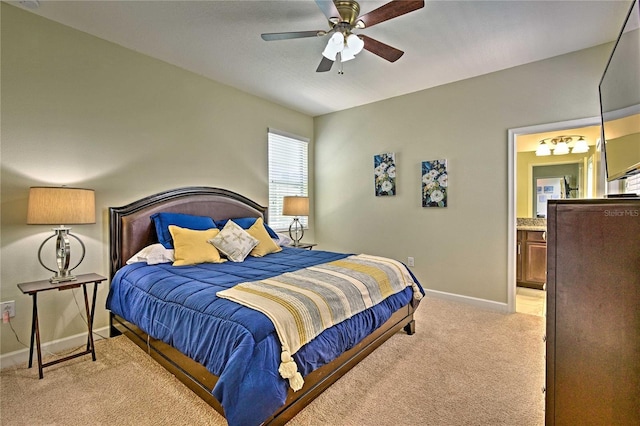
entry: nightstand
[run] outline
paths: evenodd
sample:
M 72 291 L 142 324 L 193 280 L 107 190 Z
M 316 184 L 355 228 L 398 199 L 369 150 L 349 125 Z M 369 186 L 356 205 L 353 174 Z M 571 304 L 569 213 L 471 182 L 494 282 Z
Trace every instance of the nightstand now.
M 35 336 L 37 355 L 39 378 L 43 379 L 43 368 L 87 354 L 92 354 L 92 361 L 96 360 L 95 350 L 93 338 L 93 319 L 96 301 L 97 285 L 106 280 L 107 278 L 94 273 L 76 276 L 76 280 L 57 283 L 52 283 L 48 280 L 29 282 L 18 284 L 19 289 L 25 294 L 31 295 L 33 300 L 32 321 L 32 326 L 30 340 L 30 347 L 28 368 L 32 367 L 34 343 Z M 79 287 L 82 286 L 84 295 L 85 307 L 87 318 L 88 334 L 86 350 L 82 352 L 74 354 L 43 364 L 42 359 L 38 317 L 37 296 L 40 292 L 51 290 L 56 290 L 60 291 Z M 92 301 L 90 307 L 87 291 L 87 284 L 94 284 L 93 288 Z
M 304 249 L 312 250 L 313 247 L 317 245 L 318 244 L 312 243 L 300 243 L 297 245 L 292 245 L 289 247 Z

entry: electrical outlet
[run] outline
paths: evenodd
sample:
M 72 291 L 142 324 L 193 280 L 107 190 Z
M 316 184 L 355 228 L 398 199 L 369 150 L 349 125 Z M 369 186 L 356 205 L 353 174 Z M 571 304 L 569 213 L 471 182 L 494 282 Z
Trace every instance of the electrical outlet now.
M 0 305 L 0 311 L 4 317 L 5 312 L 8 312 L 10 318 L 11 317 L 15 317 L 15 301 L 8 301 L 6 302 L 1 302 Z
M 415 266 L 414 261 L 414 257 L 408 257 L 408 260 L 407 265 L 411 267 Z

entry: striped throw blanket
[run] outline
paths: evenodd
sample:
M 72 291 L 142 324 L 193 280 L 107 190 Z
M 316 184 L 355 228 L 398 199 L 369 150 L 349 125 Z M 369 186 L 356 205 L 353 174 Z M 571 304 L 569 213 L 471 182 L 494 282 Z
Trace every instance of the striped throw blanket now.
M 258 281 L 241 283 L 229 289 L 216 293 L 219 297 L 231 300 L 261 312 L 270 318 L 274 325 L 282 346 L 281 361 L 279 371 L 282 377 L 289 380 L 290 387 L 295 391 L 303 387 L 304 382 L 292 357 L 295 352 L 326 329 L 347 319 L 356 314 L 365 310 L 409 286 L 413 288 L 414 298 L 419 299 L 423 296 L 411 275 L 403 264 L 391 259 L 361 254 L 287 273 L 268 279 Z

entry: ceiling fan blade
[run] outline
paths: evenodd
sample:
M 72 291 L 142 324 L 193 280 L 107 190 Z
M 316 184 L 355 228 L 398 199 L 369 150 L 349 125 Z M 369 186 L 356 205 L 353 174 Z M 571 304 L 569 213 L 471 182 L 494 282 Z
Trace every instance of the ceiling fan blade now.
M 363 22 L 367 28 L 390 19 L 397 17 L 424 7 L 424 0 L 392 0 L 392 1 L 366 14 L 359 17 L 358 20 Z
M 266 41 L 270 41 L 281 40 L 302 38 L 309 37 L 316 37 L 323 36 L 327 34 L 327 32 L 322 30 L 318 30 L 316 31 L 302 31 L 292 32 L 270 33 L 265 33 L 261 34 L 262 39 Z
M 363 35 L 358 35 L 364 42 L 364 48 L 370 52 L 375 54 L 391 62 L 397 61 L 404 53 L 404 52 L 400 50 L 379 41 L 367 36 Z
M 341 18 L 341 16 L 333 1 L 334 0 L 315 0 L 316 3 L 328 20 L 331 20 L 331 18 Z
M 333 61 L 331 59 L 327 59 L 324 55 L 322 59 L 318 65 L 318 68 L 316 68 L 316 72 L 326 72 L 330 70 L 333 65 Z
M 321 61 L 316 70 L 316 72 L 326 72 L 330 70 L 334 62 L 334 61 L 331 60 L 323 56 Z

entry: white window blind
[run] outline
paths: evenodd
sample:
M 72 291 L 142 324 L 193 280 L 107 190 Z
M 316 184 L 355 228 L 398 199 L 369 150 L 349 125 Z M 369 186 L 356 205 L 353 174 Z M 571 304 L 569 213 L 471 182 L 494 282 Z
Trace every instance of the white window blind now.
M 283 196 L 308 196 L 308 139 L 293 135 L 270 128 L 268 134 L 269 180 L 269 195 L 268 220 L 270 227 L 276 230 L 287 230 L 293 219 L 291 216 L 282 216 Z M 300 217 L 301 222 L 305 228 L 309 225 L 306 217 Z

